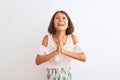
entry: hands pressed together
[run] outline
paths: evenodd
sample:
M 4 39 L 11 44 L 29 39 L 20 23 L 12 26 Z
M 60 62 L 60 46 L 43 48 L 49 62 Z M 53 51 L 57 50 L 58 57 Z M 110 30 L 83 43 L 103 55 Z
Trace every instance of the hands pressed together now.
M 57 48 L 55 52 L 56 52 L 56 55 L 61 54 L 63 54 L 72 58 L 85 62 L 86 61 L 86 57 L 84 52 L 80 53 L 81 54 L 73 52 L 72 52 L 64 49 L 64 44 L 63 40 L 61 36 L 57 37 L 59 38 L 58 41 Z
M 64 53 L 65 50 L 64 50 L 62 37 L 60 35 L 58 38 L 57 50 L 56 48 L 57 54 L 62 53 Z

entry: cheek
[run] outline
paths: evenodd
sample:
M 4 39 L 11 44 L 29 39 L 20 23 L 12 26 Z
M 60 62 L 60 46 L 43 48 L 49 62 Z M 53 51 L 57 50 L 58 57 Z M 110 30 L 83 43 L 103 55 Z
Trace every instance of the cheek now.
M 66 26 L 68 26 L 68 20 L 66 23 Z
M 57 25 L 55 22 L 54 24 L 55 28 Z
M 54 19 L 54 26 L 56 26 L 56 21 Z
M 64 21 L 68 24 L 68 20 Z

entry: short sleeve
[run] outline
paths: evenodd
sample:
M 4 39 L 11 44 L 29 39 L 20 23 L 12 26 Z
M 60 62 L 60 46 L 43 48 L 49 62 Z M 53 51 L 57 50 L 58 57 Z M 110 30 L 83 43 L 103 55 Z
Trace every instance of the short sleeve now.
M 43 55 L 47 54 L 47 47 L 46 47 L 42 45 L 41 44 L 38 50 L 38 54 L 43 56 Z
M 77 44 L 74 44 L 73 49 L 74 52 L 78 53 L 82 53 L 82 51 L 80 46 L 77 42 Z

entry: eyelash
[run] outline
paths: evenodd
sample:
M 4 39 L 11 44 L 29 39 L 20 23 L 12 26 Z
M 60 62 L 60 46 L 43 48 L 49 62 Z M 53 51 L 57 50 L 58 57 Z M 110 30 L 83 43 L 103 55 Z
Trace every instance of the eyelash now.
M 61 19 L 65 19 L 67 18 L 63 18 Z M 58 19 L 60 18 L 55 18 Z

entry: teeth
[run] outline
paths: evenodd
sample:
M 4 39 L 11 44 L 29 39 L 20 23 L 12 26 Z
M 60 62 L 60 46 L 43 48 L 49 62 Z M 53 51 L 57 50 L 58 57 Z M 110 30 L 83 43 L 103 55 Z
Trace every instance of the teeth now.
M 61 26 L 64 26 L 64 22 L 63 22 L 57 25 Z
M 60 24 L 60 26 L 64 26 L 64 24 Z

